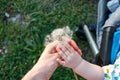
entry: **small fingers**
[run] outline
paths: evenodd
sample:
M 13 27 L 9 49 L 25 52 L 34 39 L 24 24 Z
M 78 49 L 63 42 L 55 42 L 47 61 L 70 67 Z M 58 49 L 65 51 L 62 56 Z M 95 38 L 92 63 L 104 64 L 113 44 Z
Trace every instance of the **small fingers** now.
M 66 50 L 64 54 L 68 57 L 67 58 L 69 57 L 71 53 L 67 50 L 67 52 Z
M 70 40 L 68 43 L 76 50 L 78 50 L 79 49 L 76 43 L 74 42 L 76 41 Z
M 74 40 L 70 40 L 69 42 L 70 46 L 72 46 L 76 52 L 77 51 L 82 57 L 82 52 L 81 51 L 77 45 Z
M 64 60 L 68 57 L 61 51 L 58 52 L 59 56 L 61 56 Z
M 77 51 L 79 54 L 80 55 L 82 56 L 82 52 L 79 48 Z
M 65 59 L 67 56 L 68 51 L 65 47 L 64 45 L 61 45 L 57 46 L 56 50 L 57 50 L 59 55 Z M 66 53 L 66 51 L 67 51 L 67 52 Z
M 59 55 L 65 62 L 69 62 L 71 58 L 71 55 L 75 53 L 76 51 L 67 43 L 66 43 L 61 46 L 57 47 L 57 50 Z
M 69 52 L 70 54 L 74 52 L 76 51 L 71 47 L 73 46 L 71 46 L 67 43 L 64 44 L 64 45 Z

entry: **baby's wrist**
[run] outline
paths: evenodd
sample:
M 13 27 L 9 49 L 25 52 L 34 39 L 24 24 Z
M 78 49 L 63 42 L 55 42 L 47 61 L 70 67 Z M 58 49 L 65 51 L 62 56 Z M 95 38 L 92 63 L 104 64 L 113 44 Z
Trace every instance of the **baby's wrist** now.
M 78 65 L 77 66 L 73 68 L 73 71 L 77 71 L 75 70 L 80 69 L 81 64 L 85 61 L 81 58 L 81 60 L 80 60 Z

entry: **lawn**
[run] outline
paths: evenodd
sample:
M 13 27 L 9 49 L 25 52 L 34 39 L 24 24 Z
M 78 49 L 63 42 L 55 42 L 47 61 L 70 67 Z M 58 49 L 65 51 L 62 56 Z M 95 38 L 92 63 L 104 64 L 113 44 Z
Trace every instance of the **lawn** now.
M 51 33 L 54 29 L 66 26 L 69 26 L 74 33 L 76 29 L 78 24 L 84 23 L 87 22 L 87 23 L 96 22 L 97 16 L 97 1 L 93 0 L 1 0 L 0 3 L 0 51 L 1 49 L 0 53 L 0 80 L 19 80 L 24 76 L 27 71 L 31 69 L 38 59 L 44 48 L 44 39 L 46 35 Z M 50 80 L 75 80 L 72 70 L 67 68 L 61 67 L 59 67 L 55 72 L 51 78 Z M 86 49 L 88 45 L 86 41 L 81 41 L 81 40 L 77 38 L 75 34 L 73 34 L 73 38 L 77 43 L 82 50 Z M 79 76 L 79 80 L 85 80 Z

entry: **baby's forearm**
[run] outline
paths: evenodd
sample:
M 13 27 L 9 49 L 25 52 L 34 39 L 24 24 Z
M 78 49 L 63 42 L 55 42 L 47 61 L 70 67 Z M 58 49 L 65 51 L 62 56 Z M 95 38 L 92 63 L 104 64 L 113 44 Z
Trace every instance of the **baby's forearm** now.
M 103 69 L 99 66 L 92 64 L 88 62 L 83 59 L 82 59 L 81 63 L 74 69 L 73 70 L 78 74 L 84 78 L 88 80 L 103 80 L 104 78 L 104 73 Z

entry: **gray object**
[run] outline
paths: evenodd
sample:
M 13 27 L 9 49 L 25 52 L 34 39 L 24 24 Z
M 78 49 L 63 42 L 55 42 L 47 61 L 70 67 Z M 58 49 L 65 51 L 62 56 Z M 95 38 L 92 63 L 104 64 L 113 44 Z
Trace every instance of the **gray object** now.
M 107 6 L 110 11 L 113 12 L 120 6 L 119 1 L 120 0 L 110 0 L 109 2 L 108 0 Z
M 92 48 L 93 54 L 95 57 L 99 52 L 98 48 L 90 32 L 86 24 L 85 26 L 84 24 L 83 28 L 85 32 L 85 34 L 89 43 L 91 50 Z

